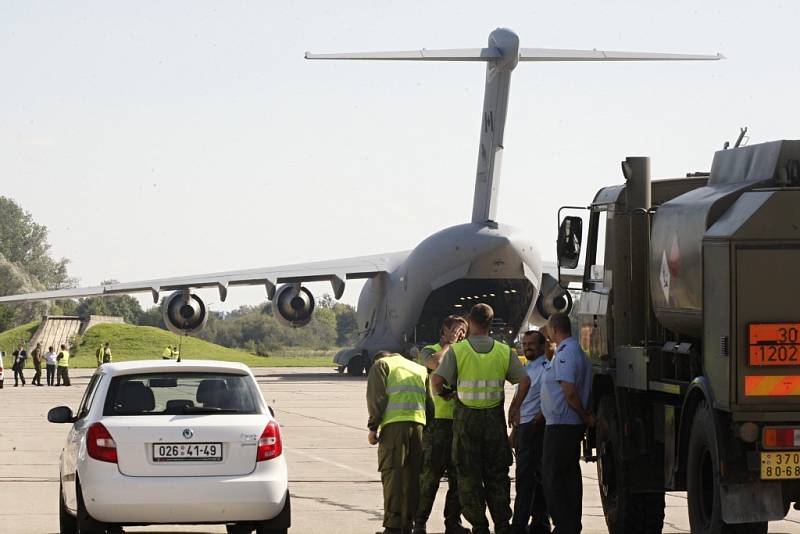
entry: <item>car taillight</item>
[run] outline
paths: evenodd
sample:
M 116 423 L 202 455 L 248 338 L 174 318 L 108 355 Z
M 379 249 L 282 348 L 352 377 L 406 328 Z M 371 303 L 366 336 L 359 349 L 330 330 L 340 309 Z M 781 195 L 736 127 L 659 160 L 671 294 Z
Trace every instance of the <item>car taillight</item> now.
M 257 461 L 269 460 L 277 457 L 282 454 L 282 443 L 280 429 L 279 425 L 274 421 L 270 421 L 264 430 L 258 442 L 257 457 Z
M 800 447 L 800 428 L 790 427 L 766 427 L 763 431 L 763 444 L 764 448 L 777 449 L 783 449 L 796 448 Z
M 95 423 L 88 429 L 87 436 L 87 451 L 90 457 L 100 461 L 115 463 L 118 461 L 116 444 L 112 437 L 104 425 L 100 423 Z

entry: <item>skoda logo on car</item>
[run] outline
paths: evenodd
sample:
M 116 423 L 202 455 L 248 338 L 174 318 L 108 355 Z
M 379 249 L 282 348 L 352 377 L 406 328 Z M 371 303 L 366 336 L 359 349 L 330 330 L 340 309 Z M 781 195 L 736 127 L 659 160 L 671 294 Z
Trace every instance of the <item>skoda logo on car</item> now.
M 182 433 L 183 437 L 186 439 L 190 439 L 193 437 L 194 433 L 190 428 L 185 428 Z

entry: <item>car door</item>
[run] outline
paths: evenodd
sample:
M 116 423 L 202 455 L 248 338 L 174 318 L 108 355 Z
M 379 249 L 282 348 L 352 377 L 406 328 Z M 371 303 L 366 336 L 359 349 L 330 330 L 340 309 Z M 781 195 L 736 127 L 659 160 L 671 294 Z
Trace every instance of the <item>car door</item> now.
M 99 385 L 102 381 L 103 374 L 97 373 L 92 376 L 76 413 L 77 419 L 70 430 L 61 458 L 61 477 L 64 494 L 65 504 L 71 510 L 75 511 L 77 507 L 77 497 L 75 481 L 77 477 L 78 456 L 81 452 L 81 445 L 87 430 L 93 421 L 88 417 Z

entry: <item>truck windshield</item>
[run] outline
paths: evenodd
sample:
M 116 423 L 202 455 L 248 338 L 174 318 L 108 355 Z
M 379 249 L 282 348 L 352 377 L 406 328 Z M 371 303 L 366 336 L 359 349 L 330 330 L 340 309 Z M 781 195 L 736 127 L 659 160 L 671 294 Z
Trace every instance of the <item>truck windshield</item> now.
M 206 413 L 229 413 L 250 414 L 261 413 L 253 380 L 247 375 L 214 373 L 165 372 L 118 376 L 113 378 L 110 384 L 104 408 L 104 416 L 126 415 L 176 415 Z

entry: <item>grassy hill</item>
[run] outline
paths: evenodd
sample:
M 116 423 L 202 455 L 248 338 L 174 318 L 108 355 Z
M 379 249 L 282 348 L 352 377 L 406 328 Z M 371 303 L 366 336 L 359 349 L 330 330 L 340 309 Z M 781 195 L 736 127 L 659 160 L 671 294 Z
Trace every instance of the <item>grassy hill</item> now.
M 299 349 L 283 350 L 267 357 L 258 356 L 242 351 L 224 347 L 192 337 L 180 337 L 170 332 L 158 328 L 120 324 L 101 324 L 89 329 L 82 338 L 78 346 L 72 349 L 71 367 L 96 367 L 95 351 L 101 343 L 109 342 L 115 362 L 132 360 L 159 359 L 166 345 L 181 345 L 182 359 L 210 359 L 241 362 L 253 367 L 277 367 L 332 366 L 333 351 L 318 351 Z M 38 326 L 38 321 L 4 332 L 0 334 L 0 350 L 8 351 L 21 336 L 30 339 Z M 11 360 L 7 357 L 4 363 L 10 375 Z M 33 368 L 30 360 L 27 368 Z
M 34 321 L 0 333 L 0 351 L 6 352 L 6 356 L 3 360 L 3 365 L 7 370 L 8 377 L 12 375 L 10 369 L 12 362 L 11 352 L 15 350 L 20 339 L 28 340 L 32 337 L 39 325 L 41 321 Z

